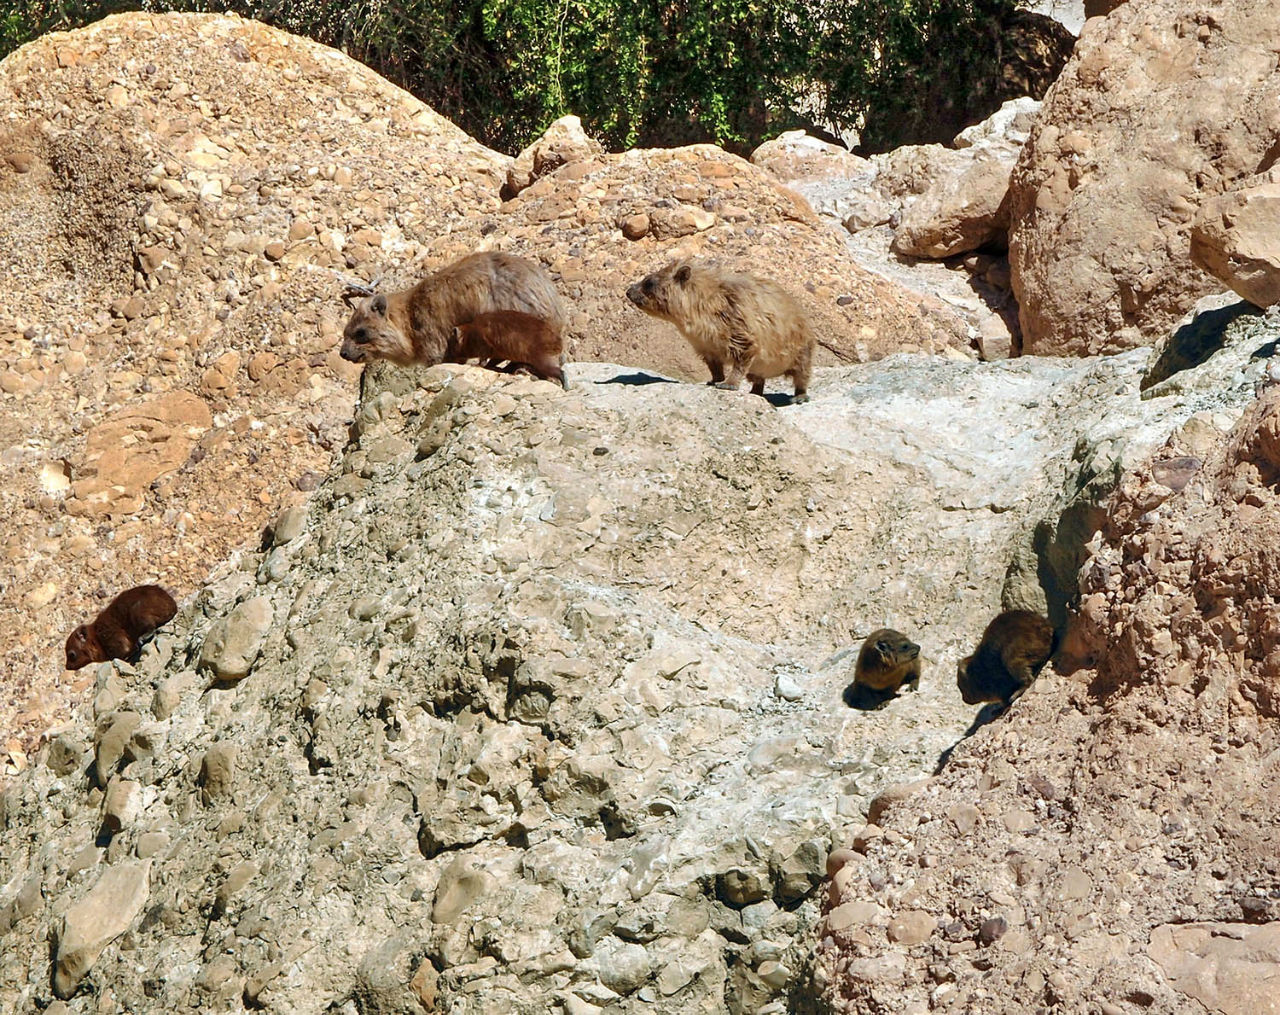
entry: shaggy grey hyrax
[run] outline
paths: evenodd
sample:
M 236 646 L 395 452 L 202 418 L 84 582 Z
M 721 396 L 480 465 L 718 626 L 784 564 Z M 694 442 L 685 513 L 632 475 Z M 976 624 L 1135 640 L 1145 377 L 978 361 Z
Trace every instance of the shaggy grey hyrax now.
M 1005 709 L 1029 687 L 1052 654 L 1056 646 L 1055 632 L 1047 619 L 1033 612 L 1022 610 L 1002 612 L 989 623 L 974 654 L 960 661 L 957 672 L 957 684 L 964 703 L 1001 702 Z
M 508 371 L 525 366 L 537 377 L 554 381 L 567 389 L 568 385 L 563 373 L 563 353 L 560 333 L 540 317 L 517 311 L 496 311 L 479 315 L 455 329 L 455 338 L 446 358 L 449 362 L 465 362 L 474 358 L 484 359 L 491 368 L 503 360 L 509 361 Z
M 896 630 L 883 628 L 872 632 L 863 642 L 856 664 L 854 680 L 846 693 L 846 700 L 851 706 L 864 709 L 874 708 L 885 703 L 905 686 L 917 691 L 921 670 L 918 645 Z
M 412 288 L 391 293 L 372 295 L 358 301 L 346 326 L 340 354 L 345 360 L 361 363 L 384 358 L 400 365 L 431 365 L 456 359 L 457 328 L 494 311 L 518 311 L 539 318 L 558 346 L 566 317 L 553 284 L 543 269 L 532 261 L 505 253 L 487 252 L 469 255 L 427 277 Z
M 806 402 L 815 342 L 804 310 L 790 294 L 771 280 L 726 270 L 709 264 L 683 261 L 671 264 L 627 288 L 627 298 L 645 313 L 674 324 L 708 366 L 714 386 L 736 390 L 745 377 L 750 380 L 753 394 L 763 395 L 766 378 L 788 375 L 794 383 L 794 402 Z
M 75 671 L 92 662 L 132 658 L 141 640 L 173 617 L 177 610 L 176 602 L 164 588 L 154 585 L 143 585 L 128 589 L 116 596 L 91 623 L 77 627 L 68 638 L 65 647 L 66 669 Z

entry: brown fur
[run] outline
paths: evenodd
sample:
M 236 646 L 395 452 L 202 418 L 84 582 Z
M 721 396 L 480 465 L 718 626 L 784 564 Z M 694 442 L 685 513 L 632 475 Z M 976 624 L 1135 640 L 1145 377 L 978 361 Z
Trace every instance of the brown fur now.
M 905 686 L 917 691 L 921 669 L 918 646 L 896 630 L 884 628 L 872 632 L 863 642 L 856 665 L 854 680 L 845 697 L 852 707 L 872 708 L 884 703 Z
M 771 280 L 725 270 L 709 263 L 676 262 L 628 287 L 627 298 L 644 312 L 674 324 L 708 366 L 714 386 L 736 390 L 745 376 L 751 382 L 753 394 L 763 395 L 766 378 L 788 375 L 794 383 L 794 402 L 806 401 L 815 342 L 804 309 L 789 293 Z
M 974 654 L 960 661 L 957 672 L 957 684 L 965 704 L 1001 701 L 1006 708 L 1029 687 L 1052 654 L 1055 647 L 1055 633 L 1048 620 L 1039 614 L 1022 609 L 1002 613 L 992 620 L 985 630 Z
M 370 296 L 357 302 L 346 326 L 340 354 L 345 360 L 361 363 L 383 358 L 403 366 L 414 364 L 430 365 L 448 361 L 455 338 L 455 328 L 493 311 L 520 311 L 538 317 L 559 343 L 564 325 L 564 313 L 553 283 L 540 266 L 524 258 L 497 252 L 472 254 L 432 274 L 410 289 Z
M 478 315 L 455 329 L 455 340 L 448 352 L 447 361 L 462 362 L 475 358 L 486 360 L 486 365 L 494 369 L 501 360 L 509 360 L 508 371 L 524 365 L 537 377 L 557 382 L 567 389 L 568 385 L 562 370 L 563 357 L 561 335 L 542 318 L 518 311 L 497 311 Z
M 132 657 L 137 650 L 140 640 L 170 620 L 177 611 L 176 603 L 167 591 L 157 585 L 143 585 L 128 589 L 115 597 L 90 624 L 77 627 L 67 639 L 65 649 L 67 670 L 76 670 L 90 663 Z

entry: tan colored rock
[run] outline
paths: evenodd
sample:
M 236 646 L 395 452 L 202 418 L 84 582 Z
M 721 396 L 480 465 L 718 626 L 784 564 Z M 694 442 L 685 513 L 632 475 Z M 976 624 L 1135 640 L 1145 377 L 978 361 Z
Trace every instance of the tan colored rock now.
M 1071 58 L 1045 102 L 1011 182 L 1010 256 L 1014 293 L 1019 301 L 1024 353 L 1080 355 L 1111 352 L 1154 343 L 1218 283 L 1195 266 L 1190 255 L 1191 225 L 1202 203 L 1230 189 L 1265 165 L 1280 133 L 1275 111 L 1280 93 L 1270 41 L 1280 35 L 1280 7 L 1270 0 L 1241 0 L 1208 13 L 1194 0 L 1140 0 L 1119 5 L 1109 16 L 1088 21 Z
M 264 597 L 258 597 L 240 604 L 226 617 L 216 623 L 205 638 L 200 657 L 201 666 L 211 671 L 215 679 L 221 682 L 235 682 L 247 676 L 259 654 L 273 617 L 273 612 L 270 600 Z
M 936 919 L 927 912 L 916 910 L 902 912 L 890 920 L 887 932 L 889 940 L 908 947 L 923 943 L 931 936 L 936 928 Z
M 1226 193 L 1206 201 L 1197 214 L 1191 231 L 1191 256 L 1194 262 L 1245 299 L 1263 308 L 1280 303 L 1280 169 L 1273 169 L 1267 173 L 1246 180 Z
M 508 170 L 503 196 L 509 198 L 518 194 L 540 178 L 572 163 L 588 160 L 603 153 L 603 147 L 583 130 L 580 118 L 574 115 L 567 115 L 553 122 L 542 136 L 521 152 Z
M 1007 196 L 1010 177 L 1019 149 L 1011 145 L 986 144 L 980 148 L 972 163 L 959 174 L 948 176 L 924 193 L 906 210 L 894 235 L 892 249 L 899 254 L 940 259 L 960 253 L 985 247 L 1003 248 L 1007 243 L 1008 213 Z
M 1147 951 L 1180 993 L 1223 1015 L 1266 1015 L 1280 1011 L 1280 1001 L 1275 988 L 1280 981 L 1280 925 L 1252 926 L 1247 924 L 1193 923 L 1182 925 L 1166 925 L 1153 929 Z
M 92 889 L 69 908 L 58 925 L 54 951 L 53 989 L 56 995 L 64 999 L 70 997 L 78 984 L 107 946 L 129 928 L 145 906 L 149 892 L 150 861 L 121 861 L 105 870 Z
M 188 459 L 195 442 L 212 424 L 210 412 L 202 399 L 186 391 L 173 391 L 141 405 L 120 411 L 88 432 L 83 453 L 72 464 L 71 500 L 68 505 L 68 512 L 92 517 L 128 515 L 142 510 L 148 486 L 157 479 L 177 469 Z

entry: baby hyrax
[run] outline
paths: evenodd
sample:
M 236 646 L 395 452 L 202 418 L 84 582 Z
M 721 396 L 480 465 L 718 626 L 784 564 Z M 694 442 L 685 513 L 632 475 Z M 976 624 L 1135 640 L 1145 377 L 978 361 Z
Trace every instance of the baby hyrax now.
M 345 328 L 340 356 L 356 364 L 384 358 L 404 367 L 411 364 L 433 365 L 449 360 L 457 344 L 456 328 L 494 311 L 516 311 L 538 318 L 549 336 L 559 343 L 566 318 L 555 287 L 541 266 L 524 258 L 498 252 L 485 252 L 468 255 L 425 278 L 411 289 L 372 295 L 358 301 Z
M 128 589 L 116 596 L 90 623 L 78 626 L 69 636 L 65 645 L 65 661 L 67 670 L 77 670 L 91 663 L 117 659 L 130 659 L 137 651 L 141 640 L 172 619 L 178 609 L 172 596 L 159 585 L 143 585 Z
M 989 623 L 975 652 L 958 663 L 957 684 L 964 703 L 1000 702 L 1005 709 L 1029 687 L 1052 654 L 1056 646 L 1055 632 L 1047 619 L 1033 612 L 1022 610 L 1011 610 L 1000 614 Z
M 920 647 L 896 630 L 884 628 L 872 632 L 863 642 L 856 664 L 854 681 L 846 693 L 846 701 L 853 707 L 864 709 L 879 707 L 888 701 L 904 686 L 917 691 L 921 668 L 919 656 Z
M 788 375 L 794 384 L 793 402 L 806 402 L 815 342 L 805 313 L 799 302 L 774 281 L 728 270 L 706 263 L 679 261 L 653 273 L 628 288 L 626 297 L 643 312 L 675 325 L 708 366 L 714 386 L 736 391 L 745 377 L 750 381 L 753 394 L 764 395 L 765 379 Z
M 479 315 L 455 329 L 454 343 L 448 351 L 447 361 L 464 362 L 476 358 L 487 361 L 490 367 L 501 361 L 509 361 L 508 371 L 524 366 L 538 378 L 554 381 L 567 389 L 568 385 L 563 372 L 563 351 L 560 333 L 540 317 L 517 311 L 497 311 Z

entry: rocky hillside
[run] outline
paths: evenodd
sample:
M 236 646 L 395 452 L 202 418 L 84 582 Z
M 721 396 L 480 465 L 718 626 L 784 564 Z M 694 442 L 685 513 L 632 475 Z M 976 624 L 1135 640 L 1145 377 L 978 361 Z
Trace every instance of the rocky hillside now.
M 510 201 L 502 198 L 514 160 L 484 148 L 416 100 L 334 50 L 232 17 L 126 15 L 31 43 L 0 63 L 0 346 L 0 510 L 8 520 L 0 562 L 0 742 L 10 774 L 24 763 L 24 750 L 87 686 L 61 670 L 59 642 L 121 586 L 156 580 L 187 596 L 232 549 L 250 541 L 279 510 L 313 488 L 343 441 L 358 370 L 337 358 L 344 278 L 406 282 L 470 250 L 499 248 L 546 263 L 573 309 L 571 355 L 623 361 L 697 377 L 702 368 L 678 336 L 624 302 L 625 285 L 678 252 L 712 254 L 787 278 L 821 324 L 829 361 L 873 359 L 900 349 L 957 350 L 966 344 L 964 326 L 942 306 L 857 268 L 837 236 L 817 222 L 806 203 L 742 160 L 708 147 L 538 164 L 542 176 Z
M 939 778 L 912 786 L 827 862 L 833 878 L 823 923 L 816 931 L 815 992 L 826 992 L 824 1011 L 1024 1012 L 1031 1010 L 1245 1014 L 1271 1010 L 1279 969 L 1280 841 L 1274 814 L 1280 744 L 1276 723 L 1280 667 L 1280 634 L 1275 611 L 1277 480 L 1280 475 L 1280 376 L 1268 374 L 1260 397 L 1234 426 L 1194 417 L 1121 482 L 1081 573 L 1082 617 L 1069 646 L 1079 670 L 1043 679 L 1007 716 L 960 745 Z M 1279 318 L 1243 331 L 1264 355 L 1274 349 Z
M 785 408 L 636 370 L 576 364 L 573 390 L 463 367 L 367 373 L 351 443 L 312 499 L 280 516 L 264 549 L 235 554 L 138 661 L 96 669 L 92 707 L 55 731 L 3 799 L 0 989 L 23 1010 L 184 1010 L 530 1012 L 777 1012 L 812 989 L 806 960 L 829 854 L 861 828 L 869 803 L 890 784 L 928 774 L 975 718 L 954 692 L 954 665 L 1002 602 L 1043 604 L 1035 546 L 1061 519 L 1095 507 L 1128 464 L 1141 462 L 1174 431 L 1207 434 L 1236 416 L 1263 370 L 1255 322 L 1169 394 L 1142 398 L 1143 354 L 1103 361 L 1019 360 L 991 365 L 906 356 L 822 373 L 811 404 Z M 858 639 L 884 623 L 910 631 L 925 647 L 922 689 L 870 714 L 843 705 Z

